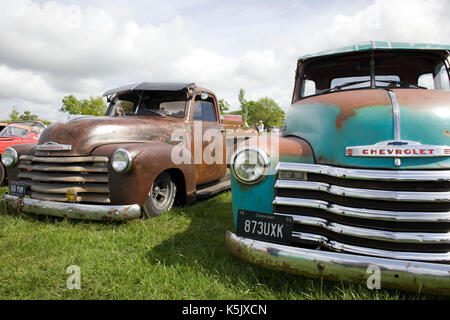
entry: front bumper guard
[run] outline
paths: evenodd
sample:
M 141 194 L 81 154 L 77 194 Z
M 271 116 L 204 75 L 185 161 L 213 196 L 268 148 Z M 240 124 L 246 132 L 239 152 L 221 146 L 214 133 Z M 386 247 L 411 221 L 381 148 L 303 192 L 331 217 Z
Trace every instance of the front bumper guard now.
M 450 295 L 450 265 L 433 263 L 388 259 L 342 253 L 313 250 L 287 246 L 239 237 L 227 230 L 226 237 L 226 244 L 228 249 L 234 256 L 252 263 L 273 269 L 285 271 L 303 276 L 321 278 L 337 281 L 349 281 L 363 284 L 367 284 L 369 277 L 373 274 L 374 266 L 380 269 L 380 288 L 393 288 L 402 290 L 445 295 Z
M 30 213 L 78 219 L 97 220 L 112 220 L 117 221 L 140 218 L 141 214 L 141 210 L 140 206 L 136 204 L 119 206 L 105 205 L 97 205 L 72 203 L 48 201 L 26 198 L 22 198 L 15 196 L 4 194 L 3 200 L 8 209 L 20 213 Z

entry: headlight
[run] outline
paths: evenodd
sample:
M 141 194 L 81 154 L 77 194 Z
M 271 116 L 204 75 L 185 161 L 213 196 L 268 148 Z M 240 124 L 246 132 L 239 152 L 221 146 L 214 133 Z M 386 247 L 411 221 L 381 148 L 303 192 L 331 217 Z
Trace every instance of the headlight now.
M 11 167 L 15 165 L 17 163 L 18 159 L 18 154 L 16 150 L 14 148 L 8 147 L 3 152 L 1 156 L 1 160 L 4 166 L 7 167 Z
M 258 148 L 254 147 L 244 147 L 235 153 L 232 158 L 231 168 L 235 177 L 242 183 L 250 184 L 254 184 L 261 181 L 267 174 L 269 169 L 269 159 L 265 152 Z
M 132 159 L 131 155 L 127 150 L 123 149 L 119 149 L 114 152 L 111 162 L 112 167 L 116 172 L 120 173 L 124 173 L 128 172 L 131 168 L 132 164 Z

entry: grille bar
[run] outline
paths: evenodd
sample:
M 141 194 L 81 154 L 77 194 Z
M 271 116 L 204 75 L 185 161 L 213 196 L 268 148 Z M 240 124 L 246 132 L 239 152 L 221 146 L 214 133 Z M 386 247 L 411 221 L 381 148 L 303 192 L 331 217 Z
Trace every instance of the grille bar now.
M 41 183 L 33 183 L 31 186 L 31 190 L 34 191 L 48 193 L 62 193 L 64 194 L 70 189 L 78 193 L 80 192 L 85 193 L 109 193 L 109 189 L 108 185 L 102 184 L 83 184 L 75 185 L 77 184 L 71 185 L 63 184 Z
M 450 212 L 402 212 L 378 210 L 359 208 L 355 208 L 333 204 L 322 200 L 306 199 L 283 197 L 276 197 L 273 203 L 275 205 L 282 205 L 306 208 L 312 208 L 324 210 L 334 214 L 350 217 L 377 220 L 410 222 L 450 222 Z
M 91 162 L 101 162 L 105 163 L 109 162 L 107 157 L 95 156 L 73 157 L 41 157 L 26 155 L 22 155 L 24 156 L 20 156 L 20 160 L 26 160 L 34 162 L 53 163 L 68 163 Z
M 67 182 L 88 183 L 86 182 L 108 183 L 108 177 L 103 174 L 96 174 L 92 173 L 88 175 L 83 174 L 61 173 L 43 173 L 23 171 L 24 172 L 19 173 L 18 178 L 29 179 L 33 181 Z
M 336 167 L 323 165 L 292 163 L 283 162 L 278 165 L 278 171 L 286 171 L 301 172 L 322 174 L 340 178 L 351 179 L 373 180 L 396 181 L 450 181 L 450 170 L 377 170 L 357 169 Z
M 301 225 L 317 226 L 329 231 L 350 236 L 383 241 L 411 243 L 442 243 L 446 244 L 450 243 L 450 233 L 423 233 L 413 232 L 415 233 L 407 232 L 392 232 L 384 230 L 375 230 L 350 226 L 332 222 L 322 218 L 276 213 L 278 215 L 289 216 L 293 218 L 294 223 L 303 224 Z
M 357 198 L 400 201 L 432 201 L 445 202 L 450 201 L 450 192 L 422 192 L 400 191 L 375 190 L 373 189 L 360 189 L 336 186 L 321 182 L 307 181 L 278 180 L 274 188 L 281 189 L 313 190 L 321 191 L 340 196 L 344 196 L 348 197 Z
M 60 164 L 52 163 L 51 165 L 43 164 L 30 165 L 24 164 L 19 164 L 18 168 L 28 170 L 35 171 L 58 172 L 108 172 L 108 168 L 104 167 L 96 167 L 93 165 L 76 165 Z
M 394 259 L 423 261 L 436 262 L 446 262 L 450 261 L 450 253 L 434 253 L 412 252 L 402 252 L 376 249 L 346 244 L 331 240 L 324 236 L 294 231 L 292 235 L 293 239 L 314 242 L 330 249 L 337 251 L 341 251 L 364 255 L 388 258 Z

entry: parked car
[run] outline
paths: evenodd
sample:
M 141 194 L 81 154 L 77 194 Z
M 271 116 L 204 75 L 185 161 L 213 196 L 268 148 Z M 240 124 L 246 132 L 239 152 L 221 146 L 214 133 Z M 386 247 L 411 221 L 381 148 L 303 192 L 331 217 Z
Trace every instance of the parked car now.
M 4 150 L 10 146 L 17 144 L 33 143 L 37 143 L 39 136 L 42 131 L 46 126 L 42 123 L 38 121 L 15 121 L 17 122 L 12 122 L 6 125 L 0 133 L 0 156 Z M 0 185 L 4 185 L 6 181 L 7 177 L 5 167 L 0 162 Z
M 298 61 L 292 104 L 287 113 L 281 137 L 271 136 L 254 138 L 238 149 L 232 160 L 232 203 L 236 233 L 228 232 L 226 238 L 228 249 L 235 256 L 256 264 L 305 276 L 364 283 L 378 270 L 381 288 L 394 288 L 450 295 L 450 124 L 449 45 L 438 45 L 372 42 L 301 57 Z
M 0 122 L 0 132 L 9 124 L 5 122 L 6 123 Z
M 269 132 L 271 132 L 273 134 L 279 134 L 280 132 L 280 128 L 276 126 L 271 126 L 273 127 L 269 127 Z
M 85 116 L 49 126 L 42 134 L 37 144 L 15 146 L 7 149 L 8 155 L 1 157 L 10 177 L 9 192 L 3 197 L 9 209 L 22 212 L 85 219 L 97 219 L 120 220 L 137 218 L 143 216 L 152 217 L 170 209 L 176 200 L 185 203 L 192 203 L 196 198 L 203 197 L 228 189 L 230 184 L 226 160 L 225 131 L 221 120 L 216 95 L 211 91 L 191 83 L 166 83 L 144 82 L 109 90 L 105 94 L 110 104 L 104 117 Z M 212 162 L 205 158 L 209 155 L 213 157 Z

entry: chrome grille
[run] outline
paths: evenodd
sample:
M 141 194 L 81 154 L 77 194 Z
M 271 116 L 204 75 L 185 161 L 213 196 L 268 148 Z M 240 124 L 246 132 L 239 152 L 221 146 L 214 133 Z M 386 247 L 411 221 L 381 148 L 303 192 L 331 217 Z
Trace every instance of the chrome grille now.
M 22 183 L 28 186 L 30 197 L 34 199 L 67 202 L 66 193 L 70 188 L 77 193 L 76 201 L 82 203 L 110 203 L 109 195 L 108 162 L 108 157 L 102 157 L 91 156 L 81 157 L 40 157 L 24 155 L 19 157 L 19 165 L 18 182 Z
M 294 220 L 293 239 L 299 245 L 317 245 L 333 250 L 365 255 L 422 261 L 450 262 L 450 170 L 371 170 L 351 169 L 320 165 L 280 163 L 278 177 L 275 187 L 274 214 L 291 216 Z

